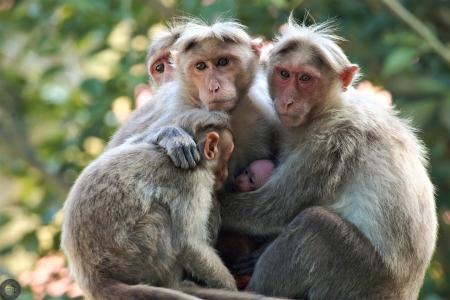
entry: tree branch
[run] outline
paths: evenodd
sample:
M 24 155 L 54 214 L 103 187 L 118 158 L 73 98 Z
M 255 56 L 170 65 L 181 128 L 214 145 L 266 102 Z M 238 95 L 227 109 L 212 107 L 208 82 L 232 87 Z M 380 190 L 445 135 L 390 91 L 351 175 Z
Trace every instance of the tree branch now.
M 17 102 L 11 94 L 2 89 L 4 92 L 2 100 L 0 103 L 0 140 L 5 148 L 11 156 L 17 157 L 23 160 L 32 167 L 38 170 L 45 182 L 54 188 L 54 189 L 62 199 L 65 199 L 70 189 L 70 185 L 63 181 L 61 174 L 51 174 L 46 171 L 44 165 L 38 160 L 36 152 L 30 144 L 28 140 L 24 123 L 17 108 Z
M 443 44 L 420 20 L 413 15 L 407 10 L 396 0 L 381 0 L 388 8 L 404 22 L 420 35 L 443 60 L 450 66 L 450 49 Z

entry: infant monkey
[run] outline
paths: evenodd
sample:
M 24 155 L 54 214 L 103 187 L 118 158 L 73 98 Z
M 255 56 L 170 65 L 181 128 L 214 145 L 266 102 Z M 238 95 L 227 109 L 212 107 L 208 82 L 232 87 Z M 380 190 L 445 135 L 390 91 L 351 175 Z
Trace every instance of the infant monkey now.
M 275 165 L 273 161 L 266 159 L 260 159 L 262 160 L 257 160 L 251 163 L 240 175 L 236 177 L 234 189 L 236 193 L 253 191 L 258 189 L 267 182 L 267 181 L 272 174 L 275 167 Z
M 272 160 L 266 159 L 261 159 L 252 162 L 241 174 L 236 177 L 234 187 L 234 191 L 237 193 L 253 191 L 258 189 L 266 183 L 272 174 L 275 168 L 275 164 Z M 245 236 L 239 236 L 237 239 L 235 235 L 231 241 L 235 246 L 237 250 L 235 254 L 240 254 L 240 256 L 246 256 L 259 247 L 253 240 Z M 235 275 L 237 286 L 239 290 L 248 290 L 248 284 L 251 278 L 249 275 Z M 218 245 L 220 251 L 227 251 L 229 246 L 227 244 L 228 241 L 227 238 Z M 237 258 L 238 257 L 234 257 L 233 261 Z
M 185 271 L 204 282 L 209 287 L 236 290 L 235 281 L 209 243 L 207 224 L 214 192 L 228 176 L 227 163 L 234 147 L 229 118 L 225 113 L 194 109 L 181 114 L 175 124 L 190 133 L 201 150 L 201 161 L 197 168 L 187 170 L 175 167 L 165 151 L 152 144 L 147 135 L 135 136 L 122 145 L 105 152 L 82 172 L 72 188 L 64 206 L 65 214 L 62 231 L 62 248 L 67 256 L 72 274 L 88 299 L 198 299 L 170 288 L 179 288 Z

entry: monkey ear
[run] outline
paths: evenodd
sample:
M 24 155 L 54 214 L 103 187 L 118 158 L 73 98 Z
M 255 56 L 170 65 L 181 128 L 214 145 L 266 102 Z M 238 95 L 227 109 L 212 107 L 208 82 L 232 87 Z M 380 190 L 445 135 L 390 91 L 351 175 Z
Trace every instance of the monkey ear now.
M 218 144 L 220 139 L 219 135 L 215 132 L 211 132 L 207 135 L 204 147 L 204 154 L 207 160 L 213 160 L 216 156 L 218 153 Z
M 347 90 L 348 84 L 349 86 L 351 82 L 359 68 L 356 64 L 350 64 L 345 67 L 344 71 L 340 74 L 340 78 L 342 82 L 342 88 L 344 92 Z
M 179 61 L 179 55 L 177 50 L 172 50 L 170 51 L 171 55 L 171 58 L 175 67 L 178 67 Z
M 252 50 L 257 57 L 259 59 L 263 45 L 263 40 L 260 38 L 255 38 L 257 39 L 253 39 L 250 44 L 251 44 L 251 46 Z

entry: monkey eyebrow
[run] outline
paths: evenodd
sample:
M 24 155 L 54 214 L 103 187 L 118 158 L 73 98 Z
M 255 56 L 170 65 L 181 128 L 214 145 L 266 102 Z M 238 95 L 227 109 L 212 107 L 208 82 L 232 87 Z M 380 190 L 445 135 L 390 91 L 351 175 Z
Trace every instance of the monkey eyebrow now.
M 170 56 L 170 52 L 168 53 L 162 53 L 154 58 L 150 63 L 150 64 L 148 65 L 153 66 L 154 63 L 160 60 L 164 59 L 169 60 Z
M 194 47 L 197 43 L 197 41 L 193 40 L 189 42 L 184 49 L 183 52 L 186 52 Z
M 276 54 L 280 53 L 285 54 L 291 52 L 292 52 L 298 49 L 298 42 L 294 41 L 292 41 L 288 43 L 282 48 L 275 53 Z

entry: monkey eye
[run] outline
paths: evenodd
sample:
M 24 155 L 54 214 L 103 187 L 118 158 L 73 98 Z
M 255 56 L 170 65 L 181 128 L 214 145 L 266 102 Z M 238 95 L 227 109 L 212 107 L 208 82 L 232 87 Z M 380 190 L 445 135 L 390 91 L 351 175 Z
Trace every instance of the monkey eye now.
M 254 180 L 251 176 L 249 179 L 249 183 L 252 184 L 254 184 Z
M 163 73 L 165 68 L 164 69 L 164 64 L 158 64 L 155 68 L 156 72 L 161 73 Z
M 200 62 L 196 64 L 195 67 L 199 70 L 203 70 L 207 68 L 207 66 L 204 62 Z
M 311 77 L 307 75 L 301 75 L 299 78 L 300 81 L 305 82 L 309 82 L 311 79 Z
M 290 77 L 290 75 L 288 71 L 284 70 L 283 69 L 280 73 L 280 75 L 281 77 L 286 79 Z
M 244 172 L 246 175 L 250 172 L 249 171 L 248 169 L 245 169 Z
M 226 58 L 223 58 L 219 59 L 216 66 L 224 66 L 228 65 L 229 61 L 230 60 Z

